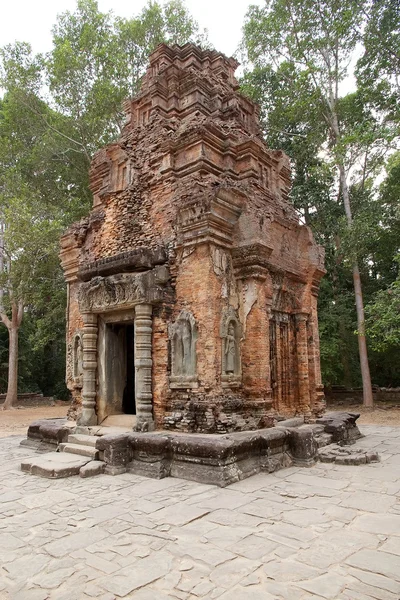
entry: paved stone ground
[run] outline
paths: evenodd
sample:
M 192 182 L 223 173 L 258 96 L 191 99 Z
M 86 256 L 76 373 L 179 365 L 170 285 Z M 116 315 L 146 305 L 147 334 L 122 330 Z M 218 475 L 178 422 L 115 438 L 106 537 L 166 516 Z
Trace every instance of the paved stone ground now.
M 363 431 L 369 435 L 356 446 L 377 449 L 381 455 L 382 463 L 355 467 L 319 464 L 311 468 L 289 468 L 273 475 L 261 474 L 223 489 L 170 478 L 158 481 L 127 474 L 114 477 L 102 475 L 92 479 L 73 478 L 51 481 L 19 472 L 19 462 L 32 451 L 19 445 L 20 437 L 0 439 L 0 600 L 112 600 L 121 598 L 139 600 L 197 599 L 246 600 L 301 600 L 322 598 L 336 600 L 400 600 L 400 428 L 364 426 Z

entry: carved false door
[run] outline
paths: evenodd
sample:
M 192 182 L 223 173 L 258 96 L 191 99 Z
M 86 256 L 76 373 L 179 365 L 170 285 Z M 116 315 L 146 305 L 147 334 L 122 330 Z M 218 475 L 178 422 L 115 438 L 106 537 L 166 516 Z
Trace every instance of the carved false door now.
M 295 403 L 295 376 L 297 370 L 295 360 L 295 339 L 294 332 L 295 330 L 293 317 L 287 313 L 273 311 L 270 321 L 270 361 L 271 379 L 272 397 L 274 409 L 278 412 L 286 413 L 294 409 Z

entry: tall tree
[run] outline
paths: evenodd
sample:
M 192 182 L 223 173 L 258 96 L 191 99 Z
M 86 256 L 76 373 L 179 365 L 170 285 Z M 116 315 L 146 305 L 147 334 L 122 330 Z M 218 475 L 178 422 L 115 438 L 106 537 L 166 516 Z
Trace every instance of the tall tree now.
M 329 140 L 324 152 L 329 152 L 337 170 L 343 206 L 348 228 L 353 229 L 353 218 L 348 181 L 349 165 L 347 161 L 348 142 L 340 118 L 340 92 L 341 84 L 349 74 L 349 66 L 361 37 L 361 31 L 366 3 L 354 0 L 268 0 L 264 8 L 252 6 L 248 13 L 244 29 L 244 44 L 250 61 L 260 70 L 270 64 L 282 85 L 286 88 L 298 110 L 308 111 L 310 104 L 315 108 L 318 120 L 324 121 L 329 133 Z M 365 332 L 365 320 L 360 271 L 358 263 L 354 258 L 352 270 L 357 316 L 358 344 L 365 406 L 372 407 L 373 401 Z
M 365 28 L 363 39 L 364 50 L 361 57 L 357 62 L 356 71 L 358 84 L 368 96 L 375 106 L 384 110 L 399 123 L 400 87 L 400 5 L 398 0 L 372 0 L 364 12 Z
M 150 1 L 138 16 L 127 20 L 100 11 L 96 0 L 78 0 L 76 10 L 60 15 L 53 29 L 53 48 L 46 56 L 34 55 L 28 43 L 19 43 L 0 48 L 0 87 L 6 91 L 0 105 L 0 319 L 9 332 L 9 371 L 6 409 L 15 402 L 17 394 L 18 352 L 18 335 L 24 314 L 29 316 L 28 323 L 32 352 L 43 353 L 51 344 L 60 347 L 54 337 L 65 335 L 57 321 L 62 323 L 63 304 L 61 299 L 63 280 L 58 260 L 58 240 L 62 230 L 86 213 L 91 201 L 88 179 L 90 160 L 96 150 L 116 137 L 123 125 L 122 100 L 137 92 L 150 53 L 160 42 L 181 43 L 191 40 L 206 40 L 180 0 L 171 0 L 163 4 Z

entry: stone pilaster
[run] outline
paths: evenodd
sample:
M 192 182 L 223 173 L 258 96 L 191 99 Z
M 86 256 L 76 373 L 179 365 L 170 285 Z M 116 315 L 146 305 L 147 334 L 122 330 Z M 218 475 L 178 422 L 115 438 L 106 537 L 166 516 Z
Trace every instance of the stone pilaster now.
M 152 305 L 148 304 L 138 304 L 135 308 L 135 394 L 137 423 L 136 428 L 139 430 L 145 430 L 149 431 L 154 429 L 154 422 L 152 408 Z
M 311 417 L 310 399 L 309 376 L 308 351 L 308 345 L 307 326 L 308 314 L 304 313 L 298 313 L 295 315 L 296 321 L 296 327 L 298 371 L 299 406 L 299 412 L 303 413 L 306 419 Z
M 78 421 L 79 425 L 84 426 L 97 425 L 97 416 L 95 411 L 96 399 L 96 381 L 97 359 L 97 344 L 98 334 L 97 315 L 92 313 L 85 313 L 82 315 L 84 324 L 82 333 L 83 349 L 83 377 L 82 400 L 82 411 Z
M 278 319 L 274 319 L 271 324 L 275 329 L 275 341 L 276 363 L 276 370 L 275 393 L 275 405 L 274 407 L 278 414 L 282 407 L 282 350 L 281 345 L 280 322 Z
M 313 364 L 314 374 L 314 387 L 311 399 L 311 407 L 312 411 L 316 416 L 320 416 L 325 411 L 326 405 L 324 394 L 324 388 L 322 381 L 320 363 L 320 346 L 318 322 L 317 303 L 317 296 L 313 294 L 311 298 L 312 334 L 314 358 Z

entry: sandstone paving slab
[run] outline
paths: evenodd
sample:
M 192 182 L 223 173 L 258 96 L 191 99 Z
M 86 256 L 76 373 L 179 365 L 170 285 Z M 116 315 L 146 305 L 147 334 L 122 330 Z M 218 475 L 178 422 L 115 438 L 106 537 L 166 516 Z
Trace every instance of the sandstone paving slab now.
M 314 485 L 311 481 L 308 484 L 305 479 L 301 484 L 293 481 L 282 480 L 273 484 L 273 491 L 279 491 L 286 490 L 299 496 L 305 498 L 313 496 L 319 496 L 326 498 L 341 497 L 341 491 L 336 489 L 331 488 L 320 485 Z M 321 478 L 317 478 L 319 482 L 323 479 L 322 476 Z
M 266 487 L 265 478 L 265 473 L 260 473 L 253 476 L 240 481 L 234 483 L 229 486 L 229 490 L 237 490 L 243 493 L 252 493 L 264 488 Z M 286 469 L 286 473 L 289 471 Z
M 120 517 L 123 510 L 121 507 L 114 504 L 106 504 L 106 505 L 91 509 L 84 513 L 84 516 L 90 520 L 92 525 L 95 524 L 99 524 L 117 517 Z
M 235 558 L 235 553 L 234 553 L 214 547 L 210 544 L 198 543 L 193 542 L 191 543 L 179 541 L 180 542 L 169 544 L 167 547 L 168 551 L 175 556 L 182 557 L 188 557 L 194 560 L 203 562 L 213 567 L 217 567 L 217 566 Z
M 341 506 L 334 505 L 330 504 L 324 509 L 326 514 L 333 519 L 346 523 L 350 523 L 358 514 L 358 511 L 353 509 L 345 508 Z
M 389 510 L 396 502 L 396 498 L 392 496 L 371 492 L 365 491 L 363 492 L 355 492 L 341 502 L 341 506 L 358 509 L 358 510 L 376 513 L 383 513 Z
M 200 582 L 191 590 L 191 594 L 197 597 L 203 597 L 207 596 L 213 591 L 214 587 L 214 586 L 211 582 L 204 580 Z
M 262 564 L 258 561 L 250 560 L 243 557 L 237 557 L 235 559 L 218 566 L 210 573 L 210 580 L 215 584 L 223 588 L 231 588 L 256 570 Z
M 232 552 L 250 559 L 260 559 L 269 555 L 277 548 L 278 544 L 257 535 L 252 534 L 231 545 L 228 549 Z
M 290 558 L 285 560 L 281 560 L 277 559 L 267 563 L 263 568 L 267 577 L 279 581 L 292 583 L 312 579 L 324 574 L 324 570 L 309 566 Z
M 370 600 L 371 598 L 374 600 L 398 600 L 398 594 L 394 594 L 386 590 L 375 587 L 356 580 L 354 580 L 348 584 L 343 592 L 342 592 L 340 600 L 344 599 L 345 600 Z
M 44 569 L 50 561 L 50 556 L 43 554 L 35 554 L 37 555 L 30 556 L 28 561 L 25 556 L 3 566 L 3 567 L 10 577 L 15 581 L 23 579 L 26 580 L 32 577 Z
M 168 595 L 161 591 L 159 591 L 153 588 L 146 588 L 135 591 L 134 600 L 171 600 L 171 596 Z
M 6 549 L 7 551 L 12 550 L 16 550 L 25 546 L 24 542 L 19 539 L 13 535 L 6 532 L 1 534 L 0 535 L 0 540 L 1 547 L 2 549 Z
M 176 537 L 179 536 L 193 536 L 206 535 L 210 532 L 224 526 L 209 520 L 207 518 L 211 513 L 206 515 L 206 516 L 191 522 L 181 527 L 174 527 L 166 525 L 162 525 L 158 526 L 158 530 L 167 533 Z M 243 529 L 249 533 L 251 532 L 251 528 L 242 528 L 244 527 L 238 525 L 237 529 L 240 531 Z M 236 532 L 230 527 L 225 528 L 230 531 L 234 536 Z M 167 526 L 169 529 L 165 529 Z
M 239 513 L 236 511 L 234 515 L 235 523 L 237 526 L 250 527 L 257 527 L 261 524 L 265 523 L 266 519 L 263 517 L 259 517 L 254 515 L 250 515 L 243 513 Z M 230 511 L 224 510 L 216 510 L 206 515 L 204 519 L 215 523 L 228 526 L 232 526 L 232 512 Z
M 277 517 L 286 509 L 291 508 L 282 503 L 264 501 L 263 499 L 257 499 L 252 502 L 250 502 L 238 508 L 238 512 L 243 512 L 246 514 L 257 516 L 267 520 Z M 290 509 L 295 509 L 295 506 Z
M 32 579 L 32 583 L 37 585 L 45 589 L 51 589 L 58 588 L 76 571 L 72 566 L 67 568 L 62 568 L 55 571 L 48 573 L 42 573 L 38 575 Z
M 29 509 L 35 508 L 50 507 L 55 504 L 59 505 L 69 500 L 75 501 L 76 497 L 75 495 L 65 490 L 53 490 L 51 489 L 34 494 L 30 494 L 20 499 L 19 503 L 25 506 Z
M 304 598 L 305 594 L 304 590 L 301 589 L 290 584 L 282 583 L 274 581 L 267 579 L 265 579 L 260 586 L 262 590 L 272 595 L 275 599 L 279 598 L 285 600 L 301 600 Z
M 400 536 L 400 516 L 392 514 L 362 514 L 352 521 L 351 527 L 363 531 L 378 534 L 395 535 Z
M 396 482 L 400 480 L 400 468 L 392 465 L 380 464 L 374 465 L 368 465 L 368 470 L 363 471 L 363 475 L 366 479 L 378 481 Z
M 341 490 L 347 487 L 348 483 L 347 481 L 339 480 L 327 477 L 317 477 L 304 470 L 304 471 L 300 473 L 296 473 L 287 477 L 285 477 L 285 481 L 303 484 L 311 486 L 322 487 L 335 490 Z
M 178 526 L 184 525 L 192 521 L 200 518 L 206 515 L 210 511 L 198 507 L 183 505 L 177 510 L 176 504 L 159 510 L 152 515 L 152 519 L 157 523 L 161 524 L 165 523 Z
M 305 549 L 299 550 L 296 556 L 296 560 L 317 568 L 321 568 L 326 569 L 335 564 L 340 564 L 358 549 L 365 547 L 376 548 L 379 544 L 379 539 L 371 534 L 351 531 L 346 531 L 345 535 L 342 530 L 336 530 L 332 529 L 326 537 L 321 536 L 312 545 Z
M 120 565 L 116 564 L 109 560 L 107 560 L 98 555 L 91 555 L 89 554 L 85 560 L 86 564 L 108 575 L 110 575 L 116 571 L 120 570 Z
M 133 511 L 138 512 L 149 514 L 153 513 L 165 507 L 163 503 L 155 502 L 151 501 L 151 499 L 141 498 L 135 498 L 131 504 L 129 508 Z
M 164 576 L 170 571 L 172 564 L 172 556 L 166 553 L 160 552 L 136 562 L 134 569 L 128 568 L 122 570 L 110 577 L 104 577 L 96 582 L 102 588 L 114 594 L 119 597 L 123 597 L 144 586 Z
M 331 517 L 323 511 L 318 509 L 299 509 L 292 509 L 294 510 L 286 511 L 282 512 L 281 516 L 282 520 L 291 524 L 296 525 L 302 527 L 307 527 L 324 523 L 331 521 Z
M 20 499 L 22 494 L 13 490 L 5 490 L 7 491 L 3 491 L 0 493 L 1 503 L 2 505 L 11 502 L 13 502 Z
M 107 537 L 107 533 L 99 529 L 91 529 L 88 531 L 82 531 L 74 533 L 46 545 L 44 548 L 49 555 L 58 558 L 66 556 L 76 550 L 86 547 Z
M 252 534 L 252 528 L 236 527 L 231 527 L 220 525 L 216 525 L 209 530 L 203 533 L 203 537 L 209 542 L 220 548 L 230 549 L 230 546 L 236 549 L 238 543 Z
M 32 589 L 26 589 L 18 591 L 12 594 L 12 600 L 48 600 L 49 596 L 48 591 L 42 589 L 34 588 Z M 4 600 L 7 600 L 11 597 L 7 596 Z M 0 594 L 0 599 L 3 600 L 2 596 Z
M 250 590 L 244 587 L 238 586 L 233 589 L 226 592 L 219 597 L 220 600 L 270 600 L 275 600 L 275 597 L 264 590 L 260 589 L 252 589 Z
M 358 580 L 363 583 L 367 584 L 380 590 L 385 590 L 400 596 L 400 582 L 396 581 L 392 579 L 379 574 L 373 573 L 359 569 L 353 568 L 349 568 L 348 572 L 352 577 Z
M 298 496 L 295 502 L 295 507 L 308 508 L 313 508 L 317 509 L 326 508 L 334 505 L 331 497 L 324 497 L 311 495 L 313 496 L 305 497 Z
M 400 556 L 400 537 L 395 536 L 389 539 L 384 543 L 380 546 L 380 550 Z
M 264 536 L 268 537 L 271 535 L 277 535 L 281 537 L 292 539 L 301 542 L 309 542 L 315 538 L 317 534 L 309 528 L 304 528 L 294 525 L 281 522 L 274 522 L 276 523 L 269 524 L 260 529 L 260 530 Z
M 400 582 L 400 557 L 389 553 L 378 550 L 363 549 L 349 557 L 346 561 L 348 565 L 374 573 L 376 573 Z
M 328 600 L 335 600 L 340 597 L 341 592 L 343 591 L 348 583 L 348 577 L 345 577 L 333 571 L 331 571 L 313 579 L 299 582 L 296 585 L 318 597 Z
M 46 509 L 38 509 L 34 510 L 26 511 L 23 513 L 10 518 L 9 522 L 12 526 L 17 527 L 23 530 L 29 529 L 52 521 L 56 518 L 53 513 Z
M 244 505 L 251 501 L 252 497 L 248 494 L 244 494 L 240 492 L 227 489 L 221 489 L 208 499 L 203 500 L 201 503 L 197 503 L 195 504 L 209 510 L 226 509 L 234 509 Z

